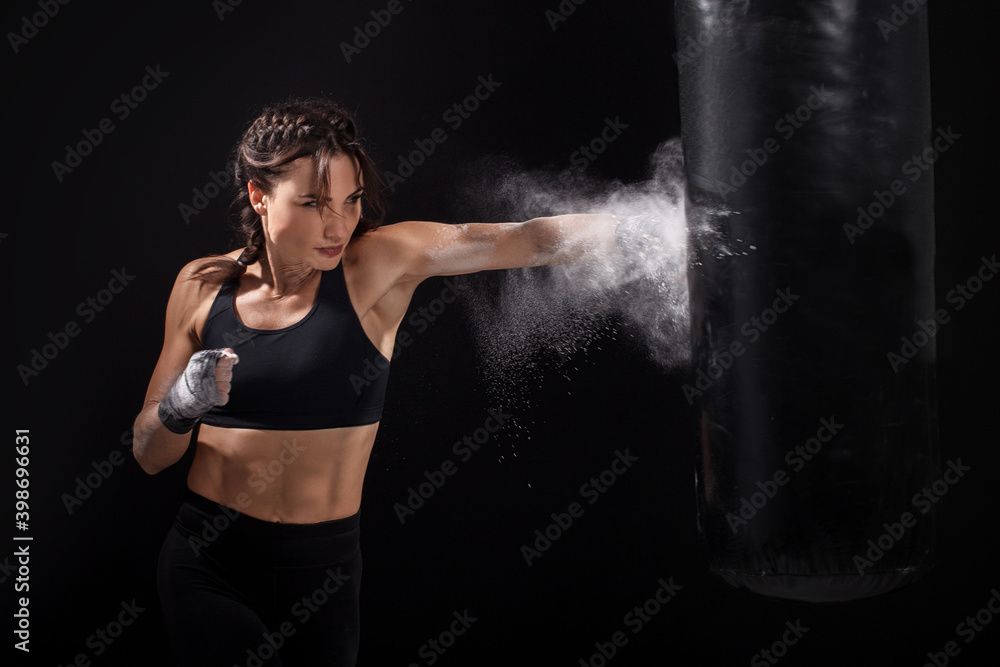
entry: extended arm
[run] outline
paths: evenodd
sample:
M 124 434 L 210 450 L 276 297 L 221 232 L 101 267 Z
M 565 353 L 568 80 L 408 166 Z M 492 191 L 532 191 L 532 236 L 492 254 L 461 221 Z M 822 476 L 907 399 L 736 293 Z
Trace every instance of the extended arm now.
M 481 271 L 558 264 L 582 263 L 601 259 L 619 253 L 615 240 L 615 232 L 620 219 L 609 215 L 573 214 L 531 219 L 518 223 L 473 223 L 453 225 L 425 222 L 404 222 L 393 226 L 404 241 L 402 271 L 404 278 L 420 279 L 430 276 L 456 275 Z

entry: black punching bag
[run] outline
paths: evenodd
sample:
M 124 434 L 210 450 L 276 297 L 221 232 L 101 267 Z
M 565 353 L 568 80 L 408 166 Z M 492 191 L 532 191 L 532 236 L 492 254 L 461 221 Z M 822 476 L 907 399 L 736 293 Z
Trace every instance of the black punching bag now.
M 935 526 L 934 505 L 923 492 L 939 479 L 934 367 L 935 347 L 933 188 L 931 162 L 951 137 L 931 130 L 926 10 L 918 0 L 676 0 L 676 12 L 683 148 L 688 186 L 687 210 L 692 236 L 691 292 L 693 375 L 683 392 L 699 408 L 698 519 L 712 571 L 729 583 L 767 596 L 806 601 L 843 601 L 885 593 L 913 581 L 931 566 Z

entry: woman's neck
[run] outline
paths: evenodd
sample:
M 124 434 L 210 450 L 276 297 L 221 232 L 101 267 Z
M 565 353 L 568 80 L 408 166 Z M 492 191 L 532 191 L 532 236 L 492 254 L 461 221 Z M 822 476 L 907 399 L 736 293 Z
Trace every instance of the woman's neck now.
M 280 299 L 297 294 L 314 278 L 318 270 L 301 262 L 284 262 L 277 252 L 267 248 L 259 258 L 257 263 L 260 269 L 259 279 L 269 288 L 272 298 Z

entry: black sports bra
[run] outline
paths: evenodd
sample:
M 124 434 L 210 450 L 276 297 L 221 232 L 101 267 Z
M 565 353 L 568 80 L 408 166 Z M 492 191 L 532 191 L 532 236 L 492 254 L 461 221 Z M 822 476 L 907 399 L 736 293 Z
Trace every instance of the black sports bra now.
M 264 330 L 247 327 L 239 319 L 233 306 L 239 277 L 223 285 L 216 296 L 203 329 L 202 340 L 204 349 L 232 348 L 240 358 L 234 367 L 228 404 L 213 408 L 202 417 L 202 423 L 215 426 L 279 430 L 309 430 L 370 424 L 380 421 L 390 363 L 367 337 L 349 298 L 341 262 L 336 268 L 323 272 L 316 300 L 308 314 L 295 324 L 280 329 Z

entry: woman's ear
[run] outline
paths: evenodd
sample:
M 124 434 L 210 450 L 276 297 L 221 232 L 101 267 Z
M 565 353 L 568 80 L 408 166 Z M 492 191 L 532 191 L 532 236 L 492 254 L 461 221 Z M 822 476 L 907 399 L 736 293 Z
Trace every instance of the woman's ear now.
M 266 215 L 266 201 L 264 192 L 251 181 L 249 181 L 247 185 L 250 202 L 254 210 L 261 216 Z

